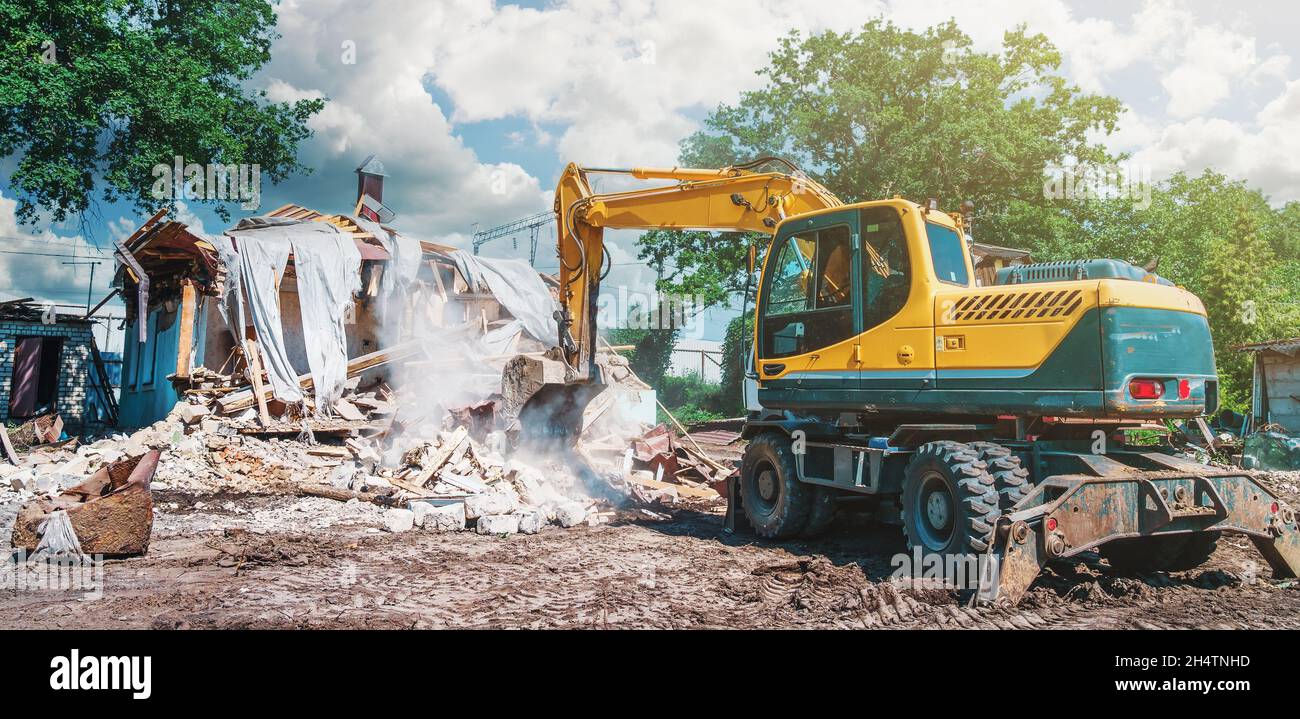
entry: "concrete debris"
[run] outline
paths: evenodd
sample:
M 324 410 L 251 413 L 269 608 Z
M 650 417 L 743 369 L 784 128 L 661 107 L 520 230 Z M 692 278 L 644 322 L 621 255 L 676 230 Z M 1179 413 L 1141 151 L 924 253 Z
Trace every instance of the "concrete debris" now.
M 415 514 L 412 510 L 406 509 L 395 508 L 389 510 L 385 516 L 387 531 L 395 533 L 409 531 L 413 529 L 415 521 Z
M 568 502 L 556 508 L 556 520 L 561 526 L 566 528 L 575 526 L 584 522 L 587 515 L 587 510 L 585 506 L 578 502 Z
M 519 516 L 519 522 L 518 531 L 523 534 L 535 534 L 541 531 L 548 523 L 545 513 L 539 510 L 521 513 Z
M 476 531 L 480 534 L 500 535 L 517 533 L 520 529 L 520 516 L 513 514 L 495 514 L 482 516 L 477 519 Z
M 486 515 L 503 514 L 511 512 L 516 506 L 516 498 L 505 492 L 493 492 L 475 495 L 467 497 L 464 503 L 467 519 L 477 519 L 482 516 Z

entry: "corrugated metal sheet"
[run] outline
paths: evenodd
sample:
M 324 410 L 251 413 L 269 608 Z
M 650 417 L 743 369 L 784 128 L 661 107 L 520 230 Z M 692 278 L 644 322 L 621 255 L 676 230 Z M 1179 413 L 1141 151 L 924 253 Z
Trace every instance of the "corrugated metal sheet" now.
M 1274 351 L 1289 355 L 1295 355 L 1300 349 L 1300 337 L 1295 338 L 1272 340 L 1263 342 L 1237 346 L 1236 350 L 1249 352 Z

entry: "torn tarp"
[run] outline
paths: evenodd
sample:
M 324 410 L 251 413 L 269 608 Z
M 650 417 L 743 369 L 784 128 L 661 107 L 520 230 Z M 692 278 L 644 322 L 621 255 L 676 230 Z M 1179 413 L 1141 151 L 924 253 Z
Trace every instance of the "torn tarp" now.
M 284 271 L 290 251 L 290 243 L 285 236 L 260 230 L 233 230 L 228 233 L 236 240 L 242 284 L 247 294 L 250 312 L 258 340 L 260 354 L 268 374 L 275 397 L 289 403 L 301 402 L 303 397 L 285 348 L 278 296 L 278 280 Z
M 317 415 L 326 414 L 342 394 L 347 377 L 347 347 L 344 323 L 347 306 L 352 302 L 352 294 L 360 288 L 360 254 L 351 237 L 333 225 L 322 223 L 310 223 L 330 230 L 323 233 L 299 233 L 292 238 L 294 261 L 307 357 L 313 380 Z
M 363 217 L 349 216 L 348 219 L 377 239 L 391 258 L 382 275 L 379 309 L 381 320 L 385 319 L 390 311 L 394 312 L 399 316 L 411 298 L 407 290 L 416 279 L 423 257 L 423 248 L 418 240 L 395 233 L 391 233 L 379 224 Z
M 242 276 L 241 281 L 247 292 L 260 347 L 276 398 L 292 403 L 303 400 L 296 377 L 286 351 L 280 314 L 277 278 L 283 273 L 290 250 L 294 255 L 305 349 L 316 395 L 317 414 L 326 413 L 340 395 L 346 378 L 347 350 L 343 319 L 354 291 L 359 288 L 360 255 L 351 237 L 332 224 L 317 222 L 305 222 L 280 218 L 249 218 L 227 233 L 236 239 Z
M 549 290 L 536 271 L 528 263 L 518 260 L 477 257 L 461 249 L 449 254 L 473 292 L 484 289 L 492 294 L 507 311 L 521 322 L 523 331 L 533 338 L 553 347 L 558 339 L 558 330 L 553 314 L 556 308 Z
M 204 239 L 214 246 L 219 260 L 227 272 L 221 296 L 217 298 L 217 309 L 230 331 L 236 343 L 243 343 L 242 329 L 247 323 L 245 317 L 240 276 L 240 260 L 231 238 L 224 235 L 201 235 Z

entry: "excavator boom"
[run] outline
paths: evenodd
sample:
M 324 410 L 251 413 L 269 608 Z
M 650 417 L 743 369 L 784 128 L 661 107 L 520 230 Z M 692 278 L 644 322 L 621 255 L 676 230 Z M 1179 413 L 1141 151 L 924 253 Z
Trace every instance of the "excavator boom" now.
M 586 404 L 603 389 L 595 364 L 597 335 L 596 314 L 600 283 L 609 268 L 604 239 L 604 229 L 656 229 L 742 231 L 772 234 L 780 221 L 786 217 L 843 205 L 832 192 L 780 159 L 766 158 L 745 165 L 715 169 L 671 168 L 583 168 L 571 163 L 564 169 L 555 193 L 560 308 L 556 313 L 565 382 L 546 382 L 536 389 L 519 411 L 519 425 L 525 438 L 547 442 L 576 439 Z M 639 180 L 669 180 L 673 183 L 601 194 L 593 192 L 588 176 L 592 174 L 614 175 Z M 774 163 L 784 163 L 790 172 L 760 172 L 755 169 Z M 553 378 L 561 373 L 548 371 L 543 375 Z
M 752 168 L 780 160 L 765 159 L 741 166 L 717 169 L 659 168 L 608 169 L 567 165 L 554 194 L 557 220 L 557 249 L 560 259 L 560 342 L 566 361 L 583 380 L 590 380 L 596 340 L 595 311 L 600 282 L 608 268 L 603 236 L 605 229 L 655 229 L 745 231 L 771 234 L 782 218 L 842 205 L 836 195 L 790 166 L 791 173 L 755 172 Z M 622 175 L 640 180 L 675 180 L 675 184 L 602 194 L 592 192 L 588 176 L 596 173 Z

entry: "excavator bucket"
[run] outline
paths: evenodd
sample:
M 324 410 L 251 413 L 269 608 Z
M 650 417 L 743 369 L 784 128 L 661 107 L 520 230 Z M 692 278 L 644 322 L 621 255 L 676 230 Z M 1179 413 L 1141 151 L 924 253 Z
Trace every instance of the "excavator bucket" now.
M 159 450 L 151 450 L 142 455 L 124 459 L 102 468 L 89 478 L 55 496 L 41 496 L 22 506 L 15 521 L 12 534 L 12 545 L 33 553 L 39 545 L 46 522 L 55 511 L 65 511 L 84 554 L 114 557 L 141 555 L 148 550 L 153 520 L 153 509 L 150 486 L 160 458 Z
M 524 404 L 518 415 L 519 430 L 518 444 L 556 446 L 566 449 L 575 443 L 582 431 L 584 412 L 592 399 L 606 389 L 606 385 L 592 382 L 577 382 L 573 383 L 547 383 L 540 386 Z

